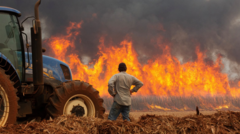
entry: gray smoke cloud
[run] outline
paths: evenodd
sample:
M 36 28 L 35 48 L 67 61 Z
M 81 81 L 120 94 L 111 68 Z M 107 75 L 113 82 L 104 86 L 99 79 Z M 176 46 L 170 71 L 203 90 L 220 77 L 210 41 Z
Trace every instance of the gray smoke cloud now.
M 43 32 L 49 37 L 52 35 L 57 36 L 65 33 L 65 29 L 69 24 L 69 22 L 77 22 L 84 21 L 82 26 L 81 33 L 75 43 L 80 55 L 86 55 L 92 58 L 97 58 L 97 54 L 100 36 L 105 35 L 107 42 L 114 42 L 113 45 L 117 45 L 128 36 L 132 38 L 134 47 L 139 54 L 139 58 L 142 63 L 153 56 L 162 53 L 160 49 L 156 49 L 158 44 L 154 39 L 158 37 L 162 37 L 161 43 L 166 43 L 171 44 L 171 54 L 181 57 L 181 62 L 191 61 L 196 59 L 195 51 L 197 43 L 201 51 L 206 51 L 211 60 L 213 52 L 221 53 L 226 58 L 226 64 L 234 63 L 234 68 L 227 64 L 228 68 L 224 71 L 238 73 L 232 70 L 240 63 L 239 53 L 240 47 L 240 0 L 99 0 L 73 0 L 69 1 L 65 0 L 42 0 L 40 8 L 40 16 L 44 21 L 45 28 Z M 33 15 L 33 8 L 36 0 L 15 0 L 7 1 L 0 0 L 0 5 L 16 8 L 22 12 L 21 20 L 28 16 Z M 96 13 L 96 17 L 92 16 Z M 79 41 L 81 38 L 81 44 Z

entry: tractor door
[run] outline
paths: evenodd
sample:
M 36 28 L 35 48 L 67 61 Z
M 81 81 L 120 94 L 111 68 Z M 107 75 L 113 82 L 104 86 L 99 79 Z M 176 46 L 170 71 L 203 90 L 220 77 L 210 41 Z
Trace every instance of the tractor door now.
M 23 66 L 23 53 L 22 40 L 21 36 L 22 37 L 20 32 L 17 18 L 15 15 L 3 12 L 0 12 L 0 53 L 6 56 L 7 58 L 12 64 L 16 70 L 20 79 L 21 80 L 22 80 Z

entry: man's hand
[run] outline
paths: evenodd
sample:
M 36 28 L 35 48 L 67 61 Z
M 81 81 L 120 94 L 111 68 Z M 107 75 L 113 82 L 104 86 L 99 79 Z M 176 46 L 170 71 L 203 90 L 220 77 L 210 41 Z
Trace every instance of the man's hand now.
M 133 91 L 131 89 L 130 91 L 130 95 L 132 95 Z

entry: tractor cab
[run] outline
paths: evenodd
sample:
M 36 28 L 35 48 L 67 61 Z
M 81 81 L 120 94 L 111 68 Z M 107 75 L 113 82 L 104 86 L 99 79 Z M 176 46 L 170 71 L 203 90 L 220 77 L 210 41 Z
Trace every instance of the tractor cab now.
M 0 51 L 0 55 L 1 59 L 7 60 L 12 66 L 15 69 L 20 80 L 22 80 L 24 75 L 23 76 L 24 68 L 23 62 L 24 60 L 24 56 L 23 54 L 24 50 L 22 36 L 20 31 L 19 22 L 17 17 L 21 16 L 20 12 L 17 10 L 12 8 L 6 7 L 2 7 L 0 6 Z

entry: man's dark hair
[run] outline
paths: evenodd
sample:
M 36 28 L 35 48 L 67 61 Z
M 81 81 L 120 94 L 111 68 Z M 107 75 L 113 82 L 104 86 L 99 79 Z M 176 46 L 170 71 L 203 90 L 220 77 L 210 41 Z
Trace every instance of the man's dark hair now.
M 127 69 L 127 67 L 125 63 L 120 63 L 118 68 L 119 72 L 124 71 L 128 70 Z

